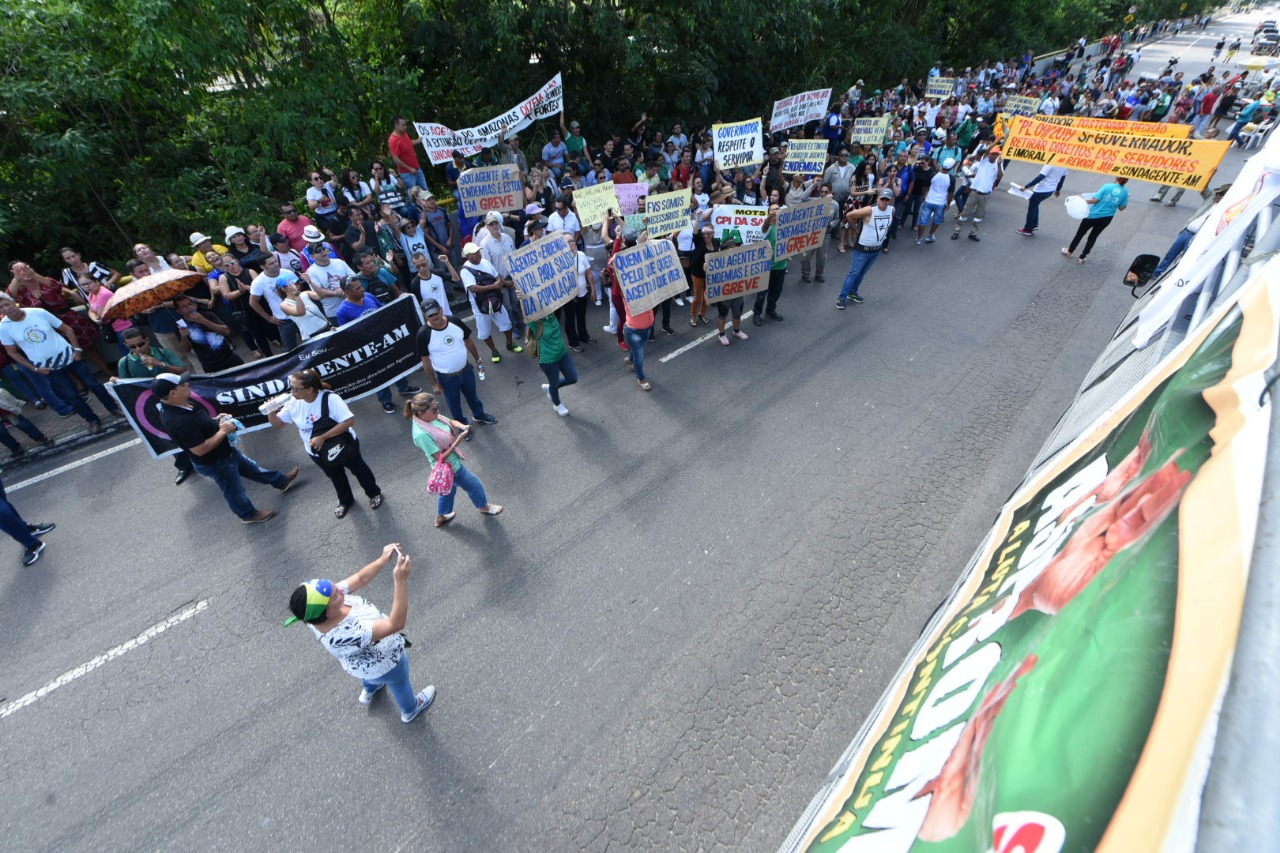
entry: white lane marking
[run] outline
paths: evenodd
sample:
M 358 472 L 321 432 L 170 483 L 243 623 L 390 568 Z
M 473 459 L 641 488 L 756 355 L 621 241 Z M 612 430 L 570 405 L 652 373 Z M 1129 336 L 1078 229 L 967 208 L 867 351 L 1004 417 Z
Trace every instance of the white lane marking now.
M 65 472 L 142 443 L 141 439 L 136 437 L 131 440 L 118 445 L 90 455 L 79 460 L 59 467 L 37 476 L 6 487 L 6 492 L 13 492 L 26 487 L 31 486 Z
M 113 659 L 122 655 L 142 645 L 161 634 L 169 628 L 190 618 L 208 607 L 208 600 L 201 601 L 149 628 L 134 638 L 61 675 L 46 685 L 25 695 L 0 709 L 0 720 L 27 706 L 33 704 L 55 690 L 83 676 Z
M 659 363 L 665 363 L 679 356 L 701 344 L 719 335 L 719 329 L 706 333 L 693 341 L 664 356 L 659 359 Z M 748 319 L 753 315 L 753 311 L 745 311 L 741 318 L 744 321 Z

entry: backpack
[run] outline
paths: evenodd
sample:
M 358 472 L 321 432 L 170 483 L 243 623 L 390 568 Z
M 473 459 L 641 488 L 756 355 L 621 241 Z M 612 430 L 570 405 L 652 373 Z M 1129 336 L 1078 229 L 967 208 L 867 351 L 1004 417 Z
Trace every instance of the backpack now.
M 483 314 L 491 314 L 501 312 L 503 305 L 503 297 L 500 289 L 478 293 L 473 293 L 477 310 Z M 491 285 L 497 282 L 496 276 L 475 268 L 469 268 L 475 280 L 473 284 L 481 286 Z

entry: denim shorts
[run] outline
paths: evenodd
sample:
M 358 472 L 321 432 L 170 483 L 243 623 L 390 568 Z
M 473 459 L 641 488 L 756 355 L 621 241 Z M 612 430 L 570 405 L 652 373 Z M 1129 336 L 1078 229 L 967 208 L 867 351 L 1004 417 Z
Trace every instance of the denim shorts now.
M 944 220 L 945 207 L 941 205 L 925 203 L 921 207 L 917 226 L 923 226 L 931 224 L 938 225 L 942 224 Z

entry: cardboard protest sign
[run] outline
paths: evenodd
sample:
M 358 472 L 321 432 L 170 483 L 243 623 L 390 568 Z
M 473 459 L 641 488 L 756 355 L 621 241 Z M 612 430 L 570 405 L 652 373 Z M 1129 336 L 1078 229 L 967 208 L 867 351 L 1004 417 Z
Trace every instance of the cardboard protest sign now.
M 552 233 L 511 253 L 507 259 L 511 276 L 519 291 L 521 305 L 526 321 L 532 321 L 546 316 L 573 298 L 577 294 L 576 254 L 561 233 Z
M 928 79 L 926 96 L 930 98 L 936 98 L 945 99 L 951 97 L 954 93 L 955 78 L 949 77 L 933 77 Z
M 552 79 L 531 96 L 502 114 L 481 125 L 461 130 L 453 130 L 441 124 L 416 122 L 415 127 L 432 164 L 437 165 L 450 162 L 453 150 L 461 150 L 465 157 L 495 145 L 502 138 L 510 136 L 528 127 L 536 120 L 550 117 L 561 112 L 563 108 L 563 90 L 561 74 L 557 73 Z
M 709 304 L 754 294 L 766 288 L 773 258 L 770 244 L 766 242 L 755 242 L 749 244 L 706 255 L 705 261 L 706 279 L 706 299 Z
M 630 184 L 615 184 L 614 191 L 619 205 L 618 212 L 625 215 L 630 214 L 635 214 L 638 210 L 640 198 L 648 195 L 650 187 L 647 183 L 638 182 Z
M 777 258 L 781 260 L 822 246 L 825 240 L 829 218 L 828 211 L 830 206 L 825 199 L 816 199 L 799 204 L 782 208 L 778 211 L 777 222 Z
M 1003 157 L 1046 165 L 1052 164 L 1068 168 L 1192 189 L 1199 191 L 1205 187 L 1230 146 L 1230 141 L 1206 141 L 1092 131 L 1025 117 L 1017 117 L 1011 120 L 1011 129 L 1002 149 Z
M 750 120 L 728 124 L 715 124 L 712 128 L 715 160 L 721 169 L 730 169 L 763 162 L 764 157 L 762 123 L 759 117 Z
M 637 213 L 624 215 L 624 228 L 635 231 L 638 234 L 646 229 L 645 219 L 645 215 Z
M 523 183 L 518 168 L 514 165 L 499 165 L 468 169 L 460 174 L 458 180 L 458 190 L 463 216 L 478 217 L 490 211 L 504 212 L 523 208 Z
M 803 139 L 788 140 L 788 145 L 786 157 L 784 164 L 784 171 L 807 175 L 814 175 L 821 174 L 825 168 L 828 146 L 826 139 L 807 140 Z
M 575 190 L 573 194 L 575 207 L 579 221 L 584 228 L 592 227 L 605 221 L 610 210 L 618 211 L 619 204 L 615 191 L 614 181 L 606 181 L 595 185 Z
M 619 252 L 610 261 L 617 281 L 621 287 L 624 300 L 633 314 L 649 310 L 684 291 L 688 285 L 674 244 L 668 240 L 655 240 L 651 239 Z
M 690 218 L 691 192 L 689 188 L 676 191 L 651 195 L 646 198 L 646 210 L 644 216 L 651 237 L 664 237 L 688 227 Z
M 880 145 L 885 141 L 892 116 L 886 115 L 880 117 L 860 118 L 855 119 L 852 130 L 851 141 L 859 144 L 874 145 Z
M 1044 116 L 1036 115 L 1035 120 L 1079 129 L 1120 133 L 1127 133 L 1145 136 L 1160 136 L 1183 139 L 1190 138 L 1193 126 L 1186 124 L 1176 124 L 1157 122 L 1144 122 L 1070 116 Z
M 763 225 L 768 213 L 768 208 L 763 206 L 745 206 L 717 205 L 713 207 L 712 222 L 715 238 L 722 240 L 732 238 L 744 244 L 763 240 Z
M 820 121 L 824 118 L 832 90 L 830 88 L 805 92 L 775 101 L 770 122 L 771 132 L 803 125 L 812 121 Z
M 1040 99 L 1032 96 L 1011 95 L 1006 98 L 1005 104 L 1001 109 L 1002 114 L 1009 117 L 1021 115 L 1030 116 L 1035 115 L 1038 111 Z

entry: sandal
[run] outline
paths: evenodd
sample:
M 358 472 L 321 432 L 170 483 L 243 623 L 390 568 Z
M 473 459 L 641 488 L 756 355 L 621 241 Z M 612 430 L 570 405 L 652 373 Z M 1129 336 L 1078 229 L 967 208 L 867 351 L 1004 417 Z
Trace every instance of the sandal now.
M 437 515 L 435 522 L 435 527 L 439 528 L 443 527 L 456 517 L 456 512 L 451 512 L 446 515 Z
M 696 318 L 691 318 L 689 322 L 690 326 L 695 328 L 698 326 L 698 322 Z
M 334 512 L 335 516 L 339 519 L 344 518 L 348 511 L 349 507 L 344 505 L 340 505 L 335 508 Z
M 381 493 L 371 498 L 370 505 L 372 509 L 376 509 L 380 507 L 383 501 L 383 496 Z
M 1073 253 L 1072 251 L 1065 247 L 1060 250 L 1062 254 L 1067 257 L 1071 257 Z
M 651 390 L 651 385 L 648 381 L 644 380 L 639 380 L 639 386 L 642 390 L 647 391 Z
M 478 509 L 480 513 L 487 516 L 495 516 L 499 514 L 505 509 L 502 505 L 490 504 L 487 507 Z

